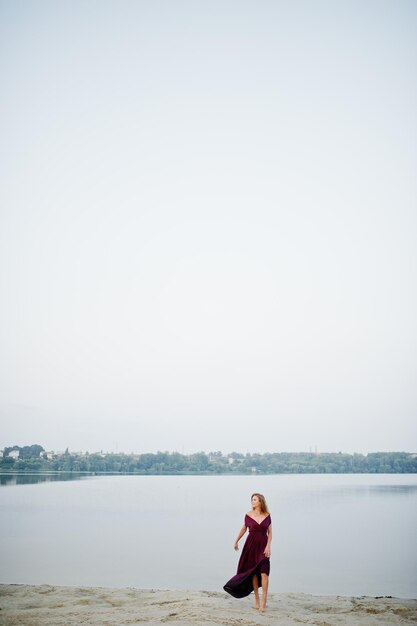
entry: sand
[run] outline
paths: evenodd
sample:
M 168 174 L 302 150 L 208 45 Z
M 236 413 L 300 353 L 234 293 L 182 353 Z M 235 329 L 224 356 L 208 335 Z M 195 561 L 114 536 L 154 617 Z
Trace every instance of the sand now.
M 15 585 L 0 585 L 0 624 L 25 626 L 104 625 L 115 626 L 151 624 L 155 626 L 165 624 L 215 626 L 221 625 L 236 626 L 280 625 L 289 626 L 304 624 L 320 626 L 369 626 L 417 624 L 417 599 L 329 596 L 314 596 L 298 593 L 270 594 L 267 611 L 264 615 L 252 608 L 253 596 L 239 600 L 234 599 L 223 592 L 144 590 L 132 588 L 112 589 L 112 588 Z

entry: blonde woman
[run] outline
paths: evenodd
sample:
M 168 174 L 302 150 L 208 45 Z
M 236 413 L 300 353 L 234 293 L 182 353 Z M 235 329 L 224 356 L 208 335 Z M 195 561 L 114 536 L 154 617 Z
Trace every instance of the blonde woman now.
M 240 530 L 233 548 L 238 551 L 238 543 L 245 533 L 249 530 L 239 561 L 236 575 L 225 584 L 224 590 L 236 598 L 247 597 L 253 590 L 255 597 L 255 603 L 254 608 L 263 614 L 266 608 L 269 578 L 272 534 L 271 517 L 269 513 L 265 498 L 261 493 L 254 493 L 251 497 L 251 510 L 245 515 L 244 524 Z M 262 602 L 260 602 L 259 591 L 259 586 L 262 586 Z

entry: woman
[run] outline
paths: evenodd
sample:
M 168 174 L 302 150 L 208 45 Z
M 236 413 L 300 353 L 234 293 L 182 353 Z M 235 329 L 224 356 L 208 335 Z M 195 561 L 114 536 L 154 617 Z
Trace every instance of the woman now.
M 266 607 L 269 579 L 272 532 L 271 517 L 269 513 L 265 498 L 262 494 L 254 493 L 251 497 L 252 510 L 246 514 L 243 526 L 240 530 L 233 548 L 238 551 L 238 543 L 248 529 L 249 533 L 244 545 L 238 565 L 237 574 L 225 584 L 223 589 L 238 599 L 247 596 L 253 591 L 255 595 L 255 608 L 264 613 Z M 260 604 L 259 589 L 262 584 L 262 602 Z

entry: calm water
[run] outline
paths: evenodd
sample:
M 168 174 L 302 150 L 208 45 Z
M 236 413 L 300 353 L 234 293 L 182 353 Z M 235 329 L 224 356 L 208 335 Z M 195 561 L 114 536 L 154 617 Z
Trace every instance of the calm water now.
M 270 507 L 274 534 L 272 549 L 270 587 L 271 592 L 293 591 L 317 594 L 417 596 L 417 475 L 280 475 L 276 476 L 130 476 L 90 477 L 74 481 L 45 481 L 33 484 L 1 484 L 0 493 L 0 581 L 17 583 L 110 586 L 132 586 L 142 588 L 185 588 L 217 590 L 235 573 L 238 556 L 232 548 L 249 506 L 252 491 L 265 493 Z

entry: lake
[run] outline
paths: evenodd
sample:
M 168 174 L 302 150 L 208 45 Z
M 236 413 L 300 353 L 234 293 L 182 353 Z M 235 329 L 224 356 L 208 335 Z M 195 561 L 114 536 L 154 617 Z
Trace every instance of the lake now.
M 239 554 L 233 550 L 234 542 L 250 504 L 251 493 L 257 490 L 266 496 L 270 509 L 273 527 L 270 592 L 288 591 L 321 594 L 417 597 L 417 475 L 355 475 L 186 476 L 109 476 L 87 477 L 76 480 L 49 480 L 48 475 L 24 485 L 3 475 L 0 490 L 0 582 L 12 583 L 153 588 L 221 590 L 224 583 L 235 573 Z

